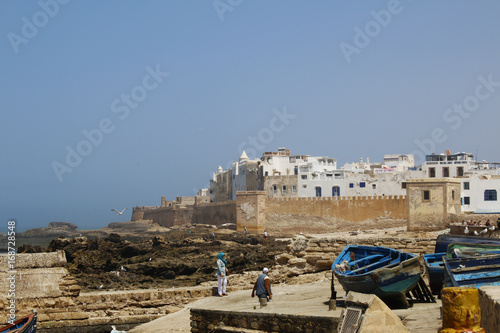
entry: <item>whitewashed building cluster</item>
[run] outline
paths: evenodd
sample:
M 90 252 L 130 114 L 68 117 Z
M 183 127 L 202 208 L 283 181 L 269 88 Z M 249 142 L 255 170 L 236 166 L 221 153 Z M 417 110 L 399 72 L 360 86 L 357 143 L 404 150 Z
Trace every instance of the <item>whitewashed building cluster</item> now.
M 238 160 L 233 163 L 231 169 L 224 170 L 219 166 L 212 178 L 207 193 L 212 203 L 236 199 L 236 192 L 258 190 L 265 191 L 270 198 L 302 197 L 371 196 L 406 195 L 406 181 L 411 179 L 432 178 L 456 178 L 461 180 L 461 193 L 462 211 L 469 213 L 500 213 L 500 205 L 497 199 L 497 194 L 500 189 L 500 163 L 475 162 L 472 154 L 466 153 L 427 155 L 424 163 L 417 167 L 412 154 L 395 154 L 385 155 L 382 163 L 372 163 L 369 159 L 347 164 L 339 168 L 336 159 L 325 156 L 317 157 L 306 155 L 291 155 L 289 150 L 280 147 L 277 152 L 265 152 L 260 159 L 249 159 L 244 151 Z

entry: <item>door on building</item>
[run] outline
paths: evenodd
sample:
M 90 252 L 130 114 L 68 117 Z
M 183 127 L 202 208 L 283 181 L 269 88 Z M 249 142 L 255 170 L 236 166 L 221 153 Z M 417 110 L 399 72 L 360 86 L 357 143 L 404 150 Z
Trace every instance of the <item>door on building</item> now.
M 321 197 L 322 195 L 321 191 L 321 187 L 318 186 L 314 189 L 316 189 L 316 197 Z
M 340 187 L 338 186 L 333 186 L 332 189 L 332 196 L 340 196 Z

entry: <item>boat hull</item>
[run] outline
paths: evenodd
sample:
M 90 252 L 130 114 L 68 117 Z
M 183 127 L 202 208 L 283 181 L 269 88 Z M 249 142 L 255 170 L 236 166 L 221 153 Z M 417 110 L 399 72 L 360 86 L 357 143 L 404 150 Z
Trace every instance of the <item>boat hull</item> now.
M 424 262 L 427 274 L 428 274 L 429 286 L 432 293 L 437 294 L 440 292 L 443 286 L 444 266 L 443 257 L 447 254 L 444 252 L 439 253 L 435 253 L 429 254 L 424 255 Z
M 37 315 L 36 311 L 32 311 L 34 312 L 30 314 L 17 320 L 13 324 L 9 324 L 1 328 L 0 329 L 0 333 L 4 333 L 8 332 L 13 333 L 36 333 Z
M 350 246 L 345 248 L 337 258 L 333 266 L 335 275 L 341 285 L 346 292 L 352 291 L 363 293 L 374 294 L 384 300 L 388 300 L 394 298 L 403 298 L 407 292 L 413 289 L 418 283 L 421 277 L 421 270 L 419 261 L 416 255 L 405 253 L 388 248 L 363 246 Z M 346 272 L 342 272 L 335 267 L 339 265 L 345 260 L 351 263 L 358 261 L 364 256 L 358 252 L 358 254 L 351 255 L 361 248 L 367 258 L 376 254 L 382 256 L 371 262 L 366 262 L 367 266 L 376 265 L 373 270 L 368 268 L 359 274 L 353 274 L 357 270 Z M 378 268 L 377 264 L 386 260 L 388 264 Z M 402 260 L 398 261 L 398 255 Z
M 482 286 L 500 286 L 500 255 L 496 256 L 486 256 L 471 258 L 455 259 L 451 259 L 447 257 L 443 257 L 445 267 L 444 272 L 444 278 L 443 287 L 463 287 L 478 288 Z

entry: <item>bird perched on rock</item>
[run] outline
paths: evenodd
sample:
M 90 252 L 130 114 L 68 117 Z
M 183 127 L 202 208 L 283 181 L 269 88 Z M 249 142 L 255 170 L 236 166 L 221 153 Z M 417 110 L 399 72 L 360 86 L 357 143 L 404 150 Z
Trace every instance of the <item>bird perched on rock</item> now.
M 481 235 L 486 233 L 488 230 L 488 228 L 486 228 L 482 230 L 478 233 L 480 234 L 481 234 Z
M 495 230 L 495 226 L 491 226 L 488 228 L 490 231 L 494 231 Z
M 465 229 L 464 228 L 464 233 L 467 234 L 469 233 L 469 230 L 467 225 Z
M 111 326 L 112 330 L 110 333 L 126 333 L 126 331 L 121 330 L 119 331 L 115 329 L 117 328 L 113 325 Z
M 476 236 L 480 234 L 476 231 L 474 231 L 474 235 L 476 235 Z
M 118 215 L 122 215 L 123 213 L 127 208 L 125 208 L 121 211 L 119 211 L 115 209 L 111 209 L 111 211 L 115 211 Z

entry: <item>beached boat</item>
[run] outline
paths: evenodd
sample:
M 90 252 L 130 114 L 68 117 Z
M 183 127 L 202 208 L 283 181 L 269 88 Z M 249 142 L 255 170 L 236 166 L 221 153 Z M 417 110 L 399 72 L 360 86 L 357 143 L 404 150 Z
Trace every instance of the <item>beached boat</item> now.
M 418 258 L 415 254 L 407 253 L 395 250 L 391 248 L 375 246 L 347 245 L 333 263 L 332 268 L 334 274 L 346 292 L 351 291 L 376 295 L 385 301 L 401 301 L 406 304 L 406 293 L 414 288 L 418 283 L 421 277 L 421 270 Z
M 443 283 L 444 269 L 444 265 L 443 258 L 446 254 L 446 252 L 427 254 L 423 256 L 425 268 L 428 275 L 429 284 L 430 290 L 431 288 L 432 293 L 437 294 L 441 291 Z
M 468 258 L 475 257 L 500 255 L 500 244 L 482 244 L 460 243 L 450 243 L 447 249 L 446 256 L 451 259 L 456 258 Z
M 438 236 L 436 241 L 434 253 L 439 253 L 446 252 L 449 244 L 454 243 L 464 243 L 487 244 L 500 244 L 500 238 L 495 238 L 475 236 L 443 234 Z
M 490 240 L 486 239 L 486 243 L 475 243 L 478 239 L 478 237 L 474 237 L 471 242 L 469 242 L 472 237 L 461 236 L 457 238 L 447 238 L 447 240 L 462 240 L 463 242 L 448 243 L 446 252 L 442 252 L 430 254 L 426 254 L 423 256 L 425 268 L 428 275 L 430 289 L 435 294 L 439 293 L 443 287 L 444 271 L 444 265 L 443 256 L 450 258 L 448 259 L 459 258 L 466 258 L 490 255 L 495 255 L 500 254 L 500 242 L 496 244 Z M 440 245 L 440 250 L 445 243 L 444 240 Z
M 0 329 L 0 333 L 7 333 L 5 332 L 14 333 L 36 333 L 37 315 L 36 309 L 32 311 L 34 312 L 30 314 L 15 321 L 11 324 L 9 324 Z
M 500 255 L 495 255 L 493 256 L 484 256 L 460 259 L 451 259 L 446 256 L 443 257 L 444 265 L 444 278 L 443 287 L 469 287 L 478 288 L 482 286 L 490 285 L 500 286 Z

